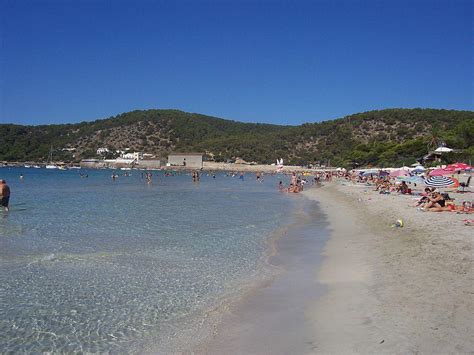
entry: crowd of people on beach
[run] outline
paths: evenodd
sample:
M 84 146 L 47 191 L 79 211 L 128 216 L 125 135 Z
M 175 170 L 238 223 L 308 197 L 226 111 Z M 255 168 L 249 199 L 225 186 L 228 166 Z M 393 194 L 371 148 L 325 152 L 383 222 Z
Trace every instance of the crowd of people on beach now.
M 426 180 L 428 176 L 424 175 L 418 176 L 417 182 L 410 182 L 410 187 L 407 182 L 412 175 L 400 178 L 395 178 L 384 172 L 363 175 L 363 171 L 351 171 L 344 174 L 345 180 L 350 181 L 354 184 L 369 186 L 373 187 L 376 192 L 387 195 L 391 194 L 410 195 L 418 198 L 414 205 L 419 211 L 426 212 L 453 212 L 469 214 L 474 213 L 472 206 L 472 202 L 467 198 L 459 202 L 449 194 L 448 190 L 462 194 L 465 192 L 453 187 L 448 187 L 444 188 L 425 186 Z M 470 176 L 470 168 L 464 175 Z M 467 177 L 467 186 L 469 185 L 470 177 Z

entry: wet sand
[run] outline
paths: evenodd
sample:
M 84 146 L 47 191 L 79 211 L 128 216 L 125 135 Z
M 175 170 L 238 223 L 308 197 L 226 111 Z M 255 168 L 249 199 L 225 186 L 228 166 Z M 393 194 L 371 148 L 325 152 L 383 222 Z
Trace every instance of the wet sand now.
M 240 354 L 294 354 L 311 353 L 313 349 L 311 324 L 308 317 L 309 308 L 324 292 L 325 288 L 316 282 L 313 271 L 321 264 L 320 254 L 328 237 L 327 222 L 315 203 L 306 201 L 304 211 L 299 213 L 294 224 L 290 225 L 284 235 L 276 241 L 276 255 L 270 258 L 269 263 L 280 270 L 279 276 L 273 281 L 248 293 L 238 302 L 229 308 L 215 332 L 214 336 L 195 350 L 199 353 L 221 354 L 225 353 Z M 299 199 L 304 196 L 291 196 Z
M 277 242 L 277 255 L 270 261 L 284 271 L 273 282 L 250 293 L 227 311 L 211 338 L 195 350 L 199 353 L 276 354 L 390 354 L 411 353 L 434 354 L 474 354 L 474 309 L 473 228 L 463 225 L 462 220 L 470 216 L 447 213 L 420 212 L 411 206 L 414 201 L 413 196 L 381 195 L 364 186 L 355 186 L 345 183 L 333 183 L 318 189 L 309 189 L 303 193 L 308 199 L 319 202 L 316 217 L 302 229 L 295 228 Z M 400 217 L 405 223 L 404 228 L 394 228 L 390 225 Z M 458 202 L 472 198 L 472 194 L 455 195 Z M 325 243 L 327 232 L 330 239 Z

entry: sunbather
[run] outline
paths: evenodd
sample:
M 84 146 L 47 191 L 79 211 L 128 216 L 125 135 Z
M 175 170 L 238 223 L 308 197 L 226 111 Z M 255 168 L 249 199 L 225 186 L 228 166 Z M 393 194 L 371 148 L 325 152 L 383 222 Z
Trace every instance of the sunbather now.
M 433 192 L 432 194 L 428 196 L 428 202 L 422 207 L 426 210 L 430 209 L 431 208 L 442 208 L 446 207 L 446 202 L 443 196 L 438 192 Z
M 411 194 L 411 190 L 408 186 L 405 181 L 401 181 L 403 182 L 398 186 L 396 190 L 401 193 L 404 194 Z

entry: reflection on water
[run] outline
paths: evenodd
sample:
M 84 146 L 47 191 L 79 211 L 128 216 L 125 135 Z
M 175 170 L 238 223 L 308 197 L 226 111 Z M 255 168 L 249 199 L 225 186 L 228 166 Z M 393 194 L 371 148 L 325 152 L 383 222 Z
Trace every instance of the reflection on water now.
M 206 310 L 212 307 L 217 299 L 233 291 L 244 282 L 258 275 L 264 251 L 264 239 L 287 220 L 289 207 L 296 200 L 276 191 L 277 179 L 268 176 L 262 184 L 249 177 L 243 181 L 219 173 L 216 179 L 204 176 L 199 184 L 193 184 L 190 176 L 154 177 L 153 185 L 147 185 L 139 172 L 133 171 L 130 177 L 120 177 L 113 183 L 110 171 L 89 171 L 89 178 L 82 180 L 77 172 L 2 168 L 0 178 L 6 178 L 12 188 L 11 211 L 6 218 L 0 218 L 0 347 L 4 352 L 79 351 L 96 352 L 100 351 L 125 352 L 141 350 L 147 343 L 171 344 L 187 329 L 193 329 Z M 23 182 L 17 181 L 20 172 L 26 177 Z

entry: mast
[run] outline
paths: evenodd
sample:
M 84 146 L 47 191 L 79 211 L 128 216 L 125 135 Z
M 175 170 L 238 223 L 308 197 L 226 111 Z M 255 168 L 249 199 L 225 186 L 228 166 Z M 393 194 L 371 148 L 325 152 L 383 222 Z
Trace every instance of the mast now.
M 53 151 L 53 147 L 52 144 L 50 148 L 49 159 L 49 163 L 51 164 L 53 163 L 52 159 Z

